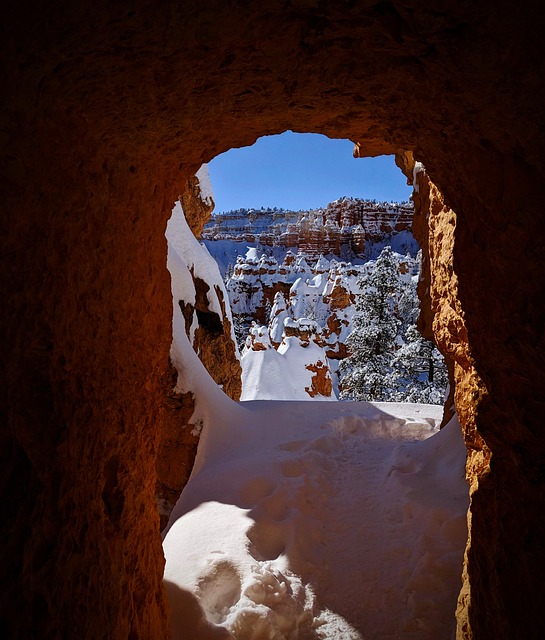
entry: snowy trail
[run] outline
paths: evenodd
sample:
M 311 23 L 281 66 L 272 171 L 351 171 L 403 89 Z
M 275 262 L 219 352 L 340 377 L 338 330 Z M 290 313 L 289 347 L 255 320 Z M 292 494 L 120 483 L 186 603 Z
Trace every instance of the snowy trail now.
M 441 599 L 455 603 L 460 584 L 458 574 L 461 566 L 460 550 L 465 542 L 465 516 L 467 496 L 460 495 L 459 514 L 452 514 L 450 500 L 443 507 L 441 498 L 431 509 L 422 508 L 415 495 L 405 496 L 397 479 L 412 476 L 422 469 L 409 452 L 411 444 L 400 445 L 396 440 L 367 440 L 356 434 L 345 441 L 343 454 L 334 467 L 335 496 L 330 502 L 325 538 L 325 564 L 347 569 L 330 573 L 330 583 L 321 590 L 321 603 L 347 620 L 365 639 L 426 638 L 448 638 L 454 627 L 453 608 L 450 616 L 444 617 L 441 607 L 433 611 L 438 602 L 436 591 L 442 591 Z M 453 538 L 440 535 L 440 527 L 444 524 L 458 534 Z M 400 469 L 394 461 L 402 455 L 405 459 L 406 465 Z M 424 487 L 426 496 L 434 486 Z
M 382 639 L 405 638 L 432 639 L 452 637 L 466 531 L 467 489 L 464 479 L 465 450 L 456 420 L 439 433 L 435 427 L 441 409 L 429 405 L 349 403 L 269 402 L 233 404 L 203 438 L 196 470 L 174 512 L 164 542 L 166 560 L 165 579 L 173 613 L 175 638 L 297 639 Z

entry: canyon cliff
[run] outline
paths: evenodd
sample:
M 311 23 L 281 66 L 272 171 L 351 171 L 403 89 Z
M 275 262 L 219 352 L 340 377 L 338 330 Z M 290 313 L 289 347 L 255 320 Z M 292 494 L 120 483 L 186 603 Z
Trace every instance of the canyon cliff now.
M 5 454 L 1 489 L 3 594 L 0 626 L 6 638 L 170 638 L 162 575 L 164 566 L 156 501 L 157 453 L 165 436 L 174 378 L 170 362 L 173 309 L 164 233 L 175 199 L 202 164 L 227 150 L 288 129 L 356 140 L 362 157 L 410 150 L 427 171 L 408 172 L 420 192 L 427 248 L 432 315 L 428 321 L 439 345 L 454 360 L 455 400 L 469 454 L 467 475 L 472 491 L 463 585 L 457 614 L 459 640 L 537 640 L 545 636 L 541 585 L 545 574 L 545 477 L 543 292 L 545 288 L 542 189 L 545 179 L 543 109 L 545 66 L 543 9 L 539 3 L 446 1 L 338 3 L 296 0 L 289 3 L 132 3 L 130 8 L 99 2 L 6 2 L 0 37 L 2 76 L 2 192 L 6 223 L 2 241 L 4 366 L 2 438 Z M 193 364 L 179 382 L 191 391 Z
M 351 322 L 356 310 L 355 305 L 356 298 L 361 292 L 361 276 L 374 267 L 374 261 L 356 265 L 334 259 L 330 261 L 322 256 L 314 262 L 306 253 L 293 254 L 289 250 L 280 264 L 273 256 L 259 255 L 252 247 L 244 258 L 239 256 L 226 286 L 232 308 L 233 317 L 241 338 L 245 339 L 248 328 L 252 322 L 269 325 L 270 341 L 276 349 L 281 342 L 283 327 L 282 323 L 287 316 L 293 319 L 306 318 L 315 320 L 320 328 L 327 358 L 339 360 L 348 356 L 347 338 L 351 330 Z M 419 258 L 394 254 L 399 270 L 399 283 L 407 284 L 419 277 Z
M 399 248 L 414 249 L 411 234 L 413 211 L 412 203 L 379 202 L 344 196 L 330 203 L 324 208 L 296 212 L 282 209 L 242 209 L 213 215 L 203 228 L 201 238 L 215 256 L 214 246 L 216 242 L 255 243 L 262 251 L 269 247 L 290 249 L 308 259 L 316 259 L 322 255 L 330 254 L 348 260 L 358 258 L 376 257 L 378 246 L 388 242 L 395 243 Z

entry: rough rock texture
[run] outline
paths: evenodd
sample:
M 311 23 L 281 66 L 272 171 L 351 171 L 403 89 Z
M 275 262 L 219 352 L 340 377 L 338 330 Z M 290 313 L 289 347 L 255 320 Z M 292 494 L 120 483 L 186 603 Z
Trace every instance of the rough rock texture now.
M 310 364 L 305 367 L 314 374 L 312 377 L 310 387 L 305 387 L 305 391 L 313 398 L 319 395 L 326 397 L 330 397 L 332 393 L 332 381 L 330 369 L 325 363 L 320 360 L 318 360 L 316 364 Z
M 543 108 L 545 68 L 543 7 L 537 1 L 480 3 L 463 0 L 330 2 L 295 0 L 288 2 L 156 3 L 44 2 L 7 0 L 1 27 L 3 248 L 2 334 L 5 338 L 6 418 L 2 422 L 3 465 L 1 491 L 2 632 L 7 637 L 168 638 L 167 617 L 161 579 L 163 563 L 154 495 L 156 453 L 165 427 L 171 311 L 164 231 L 176 194 L 201 163 L 226 150 L 287 129 L 318 132 L 359 141 L 362 156 L 411 149 L 444 196 L 431 242 L 442 275 L 431 274 L 443 312 L 434 326 L 439 342 L 456 359 L 456 402 L 471 455 L 467 473 L 471 482 L 470 539 L 458 614 L 460 638 L 509 640 L 545 637 L 542 586 L 545 573 L 544 316 L 544 265 L 542 187 L 545 182 Z
M 361 267 L 334 260 L 330 262 L 322 256 L 313 266 L 309 266 L 303 255 L 297 253 L 297 258 L 289 251 L 280 265 L 273 257 L 263 255 L 258 259 L 253 248 L 246 260 L 240 256 L 226 285 L 234 318 L 242 329 L 254 321 L 259 325 L 269 322 L 271 344 L 277 349 L 279 345 L 283 328 L 275 319 L 278 309 L 276 305 L 277 295 L 282 295 L 282 309 L 292 318 L 315 318 L 323 331 L 323 340 L 328 358 L 340 359 L 349 355 L 346 340 L 350 330 L 350 323 L 355 311 L 354 303 L 356 294 L 359 290 L 357 283 Z
M 287 297 L 292 283 L 303 271 L 295 266 L 289 267 L 295 257 L 288 253 L 284 262 L 279 265 L 273 257 L 262 256 L 261 258 L 253 257 L 243 259 L 239 257 L 229 280 L 226 284 L 234 318 L 238 317 L 249 322 L 253 319 L 260 324 L 268 323 L 268 314 L 274 302 L 276 294 L 280 293 Z
M 323 298 L 323 302 L 328 305 L 331 311 L 327 318 L 326 325 L 324 328 L 324 338 L 326 345 L 326 354 L 328 358 L 340 360 L 349 356 L 350 352 L 346 343 L 346 338 L 350 331 L 349 327 L 350 323 L 349 319 L 354 311 L 355 296 L 346 285 L 340 277 L 335 279 L 332 288 Z
M 192 393 L 178 393 L 171 391 L 166 398 L 166 412 L 164 428 L 158 451 L 156 464 L 157 478 L 155 497 L 160 512 L 160 529 L 163 530 L 184 486 L 189 478 L 195 458 L 202 425 L 198 425 L 191 421 L 195 406 L 195 399 Z M 208 297 L 209 285 L 200 278 L 192 275 L 196 293 L 195 305 L 180 300 L 178 303 L 185 319 L 186 331 L 194 349 L 216 383 L 221 386 L 226 394 L 234 400 L 239 400 L 242 388 L 240 363 L 236 356 L 234 343 L 231 337 L 231 324 L 225 312 L 225 304 L 222 291 L 216 285 L 215 292 L 222 307 L 222 316 L 209 309 L 210 305 Z M 199 322 L 192 336 L 191 329 L 194 319 L 195 314 Z M 171 390 L 175 388 L 177 381 L 177 374 L 173 373 Z
M 201 198 L 201 187 L 197 176 L 190 176 L 186 180 L 184 189 L 179 198 L 190 229 L 196 237 L 199 237 L 214 208 L 214 201 L 208 202 Z
M 165 400 L 166 412 L 164 426 L 161 440 L 157 454 L 156 466 L 157 478 L 155 490 L 155 498 L 158 506 L 160 518 L 159 528 L 162 532 L 168 522 L 169 516 L 190 476 L 197 450 L 200 432 L 199 425 L 190 422 L 195 408 L 194 397 L 192 393 L 181 393 L 171 392 Z M 177 373 L 172 366 L 172 388 L 174 388 L 177 378 Z
M 186 291 L 191 301 L 174 299 L 173 304 L 180 309 L 184 319 L 185 331 L 193 347 L 215 382 L 223 388 L 226 394 L 235 400 L 240 398 L 242 386 L 240 365 L 232 338 L 230 316 L 226 312 L 223 286 L 206 282 L 195 273 L 195 265 L 191 265 L 187 275 L 192 279 L 193 291 Z M 195 406 L 195 397 L 191 392 L 179 393 L 174 390 L 178 382 L 178 374 L 173 369 L 170 390 L 166 400 L 166 412 L 164 429 L 157 454 L 156 466 L 157 476 L 155 497 L 159 510 L 161 531 L 166 525 L 171 512 L 190 475 L 195 458 L 202 425 L 191 422 Z M 208 183 L 208 172 L 205 165 L 197 174 L 186 181 L 186 189 L 180 197 L 183 211 L 174 211 L 171 222 L 173 226 L 171 239 L 178 246 L 175 238 L 179 221 L 177 215 L 184 216 L 190 226 L 186 233 L 200 233 L 214 206 L 213 200 L 200 183 L 200 179 Z M 191 260 L 190 249 L 188 255 L 178 255 L 179 260 Z M 201 248 L 195 241 L 193 249 L 200 252 Z M 183 243 L 178 248 L 182 251 Z
M 399 150 L 395 155 L 396 163 L 405 175 L 409 184 L 414 186 L 413 196 L 414 214 L 412 231 L 422 250 L 421 273 L 417 289 L 420 302 L 420 312 L 418 320 L 418 329 L 426 339 L 438 343 L 434 330 L 434 321 L 438 331 L 450 325 L 446 317 L 452 305 L 456 305 L 456 283 L 452 276 L 452 254 L 449 241 L 445 246 L 441 246 L 445 237 L 452 240 L 456 216 L 444 203 L 443 198 L 437 187 L 426 178 L 417 181 L 418 176 L 426 173 L 424 167 L 416 164 L 413 154 L 410 150 Z M 449 378 L 449 392 L 445 402 L 441 428 L 447 424 L 456 412 L 454 398 L 456 385 L 454 375 L 454 361 L 450 346 L 440 342 Z M 457 321 L 464 324 L 458 304 L 457 313 Z M 443 296 L 437 291 L 439 283 L 443 283 Z
M 241 391 L 241 370 L 240 363 L 236 356 L 234 342 L 231 337 L 231 324 L 225 311 L 225 301 L 221 289 L 216 285 L 215 292 L 222 308 L 222 317 L 210 309 L 208 294 L 209 286 L 205 281 L 198 277 L 193 276 L 196 293 L 196 301 L 194 310 L 199 321 L 193 337 L 193 347 L 215 382 L 222 387 L 225 393 L 234 400 L 239 400 Z M 185 308 L 193 306 L 185 304 Z M 187 337 L 191 338 L 189 330 Z

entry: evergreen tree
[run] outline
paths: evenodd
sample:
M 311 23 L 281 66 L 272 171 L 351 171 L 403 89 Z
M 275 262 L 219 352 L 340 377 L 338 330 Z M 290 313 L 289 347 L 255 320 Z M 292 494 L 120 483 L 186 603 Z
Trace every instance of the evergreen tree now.
M 250 317 L 243 317 L 238 314 L 233 314 L 233 328 L 237 345 L 240 351 L 244 348 L 249 332 L 251 321 Z
M 416 290 L 416 278 L 419 260 L 415 263 L 407 257 L 401 258 L 392 252 L 390 247 L 385 247 L 376 262 L 359 281 L 362 292 L 356 302 L 356 314 L 353 320 L 353 330 L 347 341 L 352 354 L 340 363 L 341 380 L 340 385 L 342 398 L 376 401 L 399 401 L 421 403 L 442 404 L 448 380 L 447 370 L 442 356 L 434 344 L 424 339 L 415 327 L 419 312 L 419 301 Z
M 396 391 L 392 399 L 398 401 L 435 404 L 439 404 L 443 402 L 448 380 L 448 376 L 444 360 L 436 346 L 421 335 L 414 324 L 406 330 L 404 343 L 395 355 L 392 361 Z
M 396 339 L 400 322 L 394 312 L 400 293 L 400 282 L 398 264 L 391 249 L 388 245 L 382 251 L 373 268 L 360 278 L 358 283 L 362 291 L 355 302 L 356 312 L 353 321 L 353 330 L 347 340 L 352 354 L 341 362 L 341 397 L 359 400 L 381 401 L 389 399 L 394 390 L 393 386 L 391 362 L 396 348 Z
M 224 279 L 225 284 L 230 279 L 233 274 L 234 269 L 233 264 L 232 262 L 229 262 L 226 268 Z

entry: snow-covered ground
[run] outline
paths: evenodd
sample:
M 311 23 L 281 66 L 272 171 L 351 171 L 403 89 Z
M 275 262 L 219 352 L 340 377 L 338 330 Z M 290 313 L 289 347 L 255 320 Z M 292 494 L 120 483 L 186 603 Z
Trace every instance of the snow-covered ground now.
M 468 492 L 464 477 L 465 449 L 456 419 L 439 432 L 440 408 L 432 405 L 258 401 L 226 406 L 203 434 L 195 471 L 172 515 L 164 541 L 166 561 L 165 582 L 170 601 L 175 638 L 298 639 L 443 639 L 454 637 L 454 612 L 459 588 L 466 529 Z
M 252 400 L 337 400 L 333 390 L 326 396 L 319 394 L 313 394 L 311 398 L 313 373 L 311 368 L 317 366 L 324 367 L 331 381 L 328 362 L 324 349 L 311 339 L 304 348 L 299 337 L 288 337 L 284 336 L 278 350 L 271 348 L 255 351 L 247 348 L 243 353 L 241 360 L 242 372 L 242 390 L 241 401 Z M 271 343 L 268 339 L 267 327 L 252 327 L 250 333 L 264 333 L 261 344 L 265 342 Z M 316 326 L 312 321 L 302 320 L 308 324 Z M 291 320 L 291 324 L 297 326 L 295 322 Z M 256 340 L 260 339 L 259 335 Z

